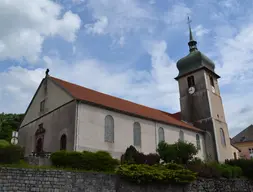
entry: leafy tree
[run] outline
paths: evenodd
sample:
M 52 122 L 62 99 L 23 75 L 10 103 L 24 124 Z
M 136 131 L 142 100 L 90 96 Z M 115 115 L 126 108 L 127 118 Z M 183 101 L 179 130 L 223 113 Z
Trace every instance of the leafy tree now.
M 20 125 L 23 118 L 24 114 L 9 114 L 1 113 L 0 116 L 0 139 L 4 140 L 9 141 L 11 140 L 12 132 L 12 131 L 17 130 Z
M 157 151 L 160 156 L 161 159 L 166 163 L 173 162 L 181 164 L 185 164 L 192 159 L 193 159 L 194 155 L 196 155 L 198 151 L 194 144 L 185 142 L 179 141 L 173 144 L 169 144 L 163 141 L 158 144 L 158 148 Z

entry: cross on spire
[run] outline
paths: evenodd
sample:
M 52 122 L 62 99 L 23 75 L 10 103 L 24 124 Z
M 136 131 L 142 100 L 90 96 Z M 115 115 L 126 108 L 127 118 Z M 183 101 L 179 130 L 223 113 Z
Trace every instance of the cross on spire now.
M 190 53 L 191 52 L 195 50 L 197 50 L 197 45 L 196 47 L 197 43 L 195 40 L 194 40 L 192 32 L 190 23 L 192 22 L 190 19 L 190 18 L 188 15 L 187 22 L 189 29 L 189 40 L 188 44 L 190 49 Z

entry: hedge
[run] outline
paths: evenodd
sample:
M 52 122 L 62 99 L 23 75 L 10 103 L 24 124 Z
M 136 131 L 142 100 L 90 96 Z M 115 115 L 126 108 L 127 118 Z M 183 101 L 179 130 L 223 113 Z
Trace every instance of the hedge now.
M 22 158 L 23 160 L 24 155 L 24 151 L 23 148 L 17 145 L 13 145 L 9 144 L 10 145 L 0 145 L 0 164 L 14 164 L 19 163 Z
M 166 184 L 170 183 L 185 184 L 189 183 L 195 180 L 196 180 L 196 173 L 193 172 L 187 169 L 179 169 L 175 170 L 169 169 L 162 165 L 156 165 L 152 166 L 145 164 L 125 164 L 120 166 L 119 166 L 116 172 L 119 175 L 123 178 L 129 181 L 139 184 L 146 184 L 151 183 Z
M 121 157 L 121 163 L 124 164 L 146 164 L 151 165 L 158 164 L 160 161 L 160 156 L 158 154 L 154 153 L 144 154 L 140 152 L 137 151 L 135 147 L 131 145 L 131 146 L 127 148 L 125 152 Z
M 225 164 L 211 163 L 192 163 L 187 165 L 187 168 L 197 173 L 199 177 L 210 178 L 218 178 L 222 177 L 227 178 L 237 178 L 242 176 L 242 170 L 241 168 L 237 166 L 233 166 Z
M 53 166 L 65 168 L 69 168 L 76 169 L 84 170 L 103 171 L 114 171 L 116 166 L 119 165 L 119 161 L 115 159 L 113 159 L 109 153 L 104 151 L 92 152 L 87 151 L 81 152 L 74 152 L 60 151 L 52 154 L 50 158 L 52 162 Z
M 241 168 L 243 176 L 244 176 L 250 179 L 253 179 L 253 159 L 230 159 L 232 160 L 227 160 L 226 159 L 225 164 L 232 166 L 236 166 Z

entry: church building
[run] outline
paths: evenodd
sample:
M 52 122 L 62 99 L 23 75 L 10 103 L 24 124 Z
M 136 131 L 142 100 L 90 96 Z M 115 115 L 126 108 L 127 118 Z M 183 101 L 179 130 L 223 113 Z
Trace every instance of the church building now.
M 226 159 L 236 158 L 237 149 L 230 144 L 230 139 L 218 83 L 219 76 L 215 71 L 215 64 L 206 56 L 197 49 L 197 43 L 193 38 L 192 33 L 190 28 L 189 54 L 178 61 L 177 66 L 179 73 L 175 78 L 178 82 L 180 97 L 180 103 L 181 111 L 174 114 L 145 106 L 102 93 L 68 82 L 49 75 L 49 70 L 46 71 L 46 75 L 41 82 L 27 109 L 23 120 L 19 129 L 19 144 L 25 148 L 25 156 L 29 155 L 33 152 L 53 152 L 61 150 L 76 151 L 80 151 L 87 150 L 91 151 L 104 150 L 110 152 L 114 158 L 120 158 L 127 148 L 131 145 L 135 146 L 140 152 L 147 153 L 155 153 L 159 142 L 164 141 L 171 144 L 179 140 L 190 142 L 196 145 L 199 150 L 197 157 L 207 160 L 213 160 L 222 162 Z

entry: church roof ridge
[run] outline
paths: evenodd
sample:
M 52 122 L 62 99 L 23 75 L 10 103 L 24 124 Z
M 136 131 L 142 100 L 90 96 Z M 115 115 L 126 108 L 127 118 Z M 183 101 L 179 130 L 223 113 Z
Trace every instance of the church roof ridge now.
M 179 117 L 180 117 L 179 112 L 173 114 L 143 105 L 135 103 L 131 101 L 120 98 L 90 89 L 55 77 L 51 76 L 49 77 L 57 84 L 63 88 L 71 95 L 76 99 L 87 102 L 93 104 L 101 106 L 125 113 L 134 115 L 153 120 L 167 124 L 175 125 L 175 126 L 193 130 L 195 131 L 202 132 L 202 130 L 193 126 L 193 125 L 187 123 L 180 120 Z

